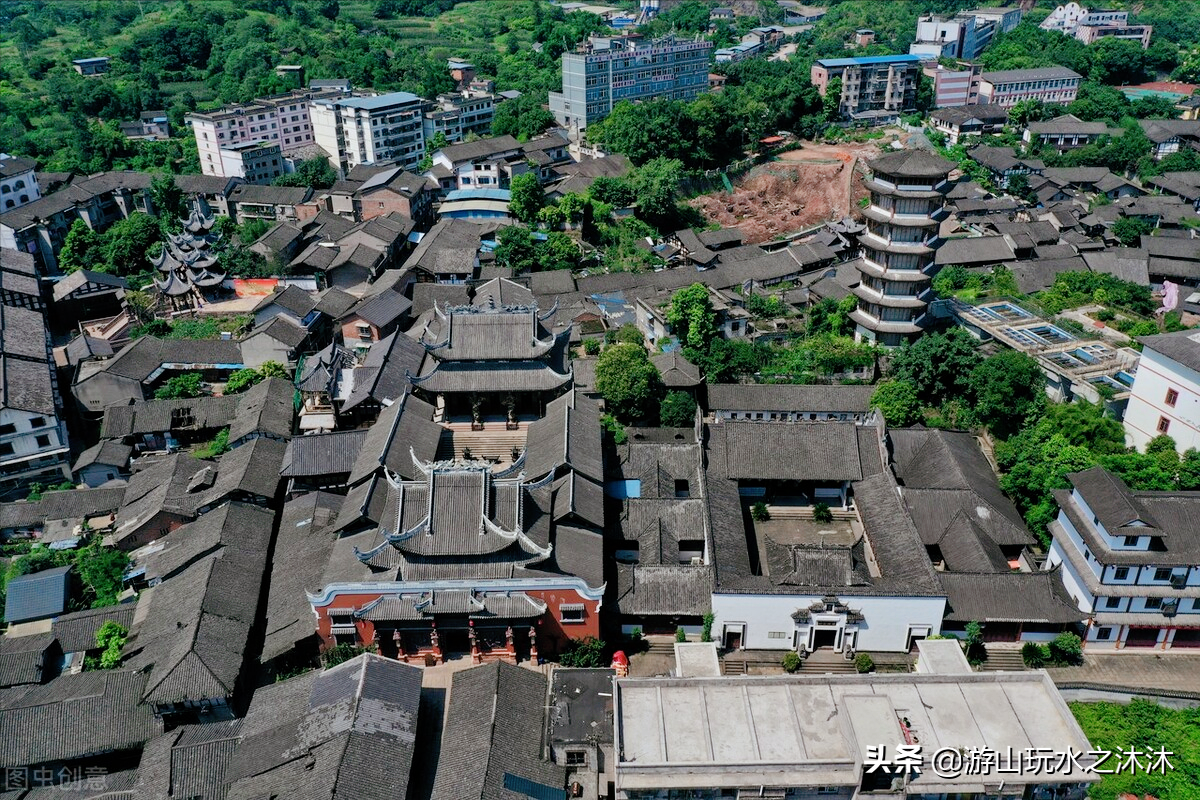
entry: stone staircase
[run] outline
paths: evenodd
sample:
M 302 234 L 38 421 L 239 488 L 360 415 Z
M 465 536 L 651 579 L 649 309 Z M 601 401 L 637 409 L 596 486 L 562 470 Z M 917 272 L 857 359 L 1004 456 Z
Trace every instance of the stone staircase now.
M 646 653 L 674 658 L 674 639 L 658 638 L 646 638 L 648 645 Z
M 489 429 L 476 431 L 448 428 L 442 432 L 438 445 L 436 456 L 437 460 L 448 460 L 463 457 L 464 450 L 469 450 L 472 458 L 482 460 L 491 460 L 507 464 L 511 462 L 514 447 L 519 452 L 524 451 L 526 440 L 526 430 L 507 431 L 501 424 Z
M 801 672 L 812 674 L 857 674 L 853 660 L 847 660 L 841 653 L 825 650 L 817 650 L 802 661 Z
M 988 659 L 979 667 L 983 671 L 1022 671 L 1026 670 L 1019 648 L 1000 646 L 993 644 L 987 646 Z
M 739 660 L 728 657 L 722 660 L 722 673 L 727 676 L 739 676 L 747 674 L 747 663 L 743 660 Z

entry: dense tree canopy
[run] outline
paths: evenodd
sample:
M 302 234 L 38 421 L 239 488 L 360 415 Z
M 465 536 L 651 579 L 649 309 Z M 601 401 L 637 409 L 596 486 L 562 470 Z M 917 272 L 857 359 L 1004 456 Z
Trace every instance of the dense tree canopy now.
M 623 424 L 635 424 L 644 420 L 658 418 L 657 409 L 664 392 L 661 377 L 657 369 L 650 361 L 646 351 L 640 344 L 618 343 L 608 346 L 602 353 L 596 363 L 596 390 L 605 399 L 608 410 Z

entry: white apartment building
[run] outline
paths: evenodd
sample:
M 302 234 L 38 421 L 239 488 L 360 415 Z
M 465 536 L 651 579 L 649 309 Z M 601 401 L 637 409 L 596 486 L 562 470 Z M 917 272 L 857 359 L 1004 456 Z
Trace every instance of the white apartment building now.
M 396 92 L 377 96 L 312 101 L 311 112 L 315 143 L 329 154 L 330 162 L 343 173 L 360 164 L 396 163 L 408 169 L 414 168 L 424 155 L 425 143 L 423 127 L 427 101 L 411 93 Z
M 36 162 L 31 159 L 13 156 L 5 153 L 0 153 L 0 207 L 5 211 L 25 205 L 41 197 L 40 187 L 35 178 Z
M 1153 28 L 1149 25 L 1130 25 L 1128 19 L 1129 11 L 1121 9 L 1100 9 L 1090 10 L 1075 2 L 1069 2 L 1056 8 L 1039 26 L 1045 30 L 1055 30 L 1089 44 L 1101 38 L 1112 37 L 1139 41 L 1144 50 L 1148 47 Z
M 214 112 L 188 114 L 184 120 L 192 127 L 198 150 L 202 174 L 223 177 L 236 177 L 223 171 L 224 163 L 220 152 L 222 148 L 249 142 L 267 142 L 277 144 L 282 154 L 286 154 L 314 145 L 315 141 L 310 115 L 310 103 L 317 100 L 344 97 L 349 93 L 344 88 L 330 87 L 305 90 L 297 90 L 287 94 L 258 99 L 252 103 L 228 107 Z
M 1127 444 L 1142 450 L 1155 436 L 1166 435 L 1172 438 L 1180 452 L 1200 447 L 1200 334 L 1192 330 L 1141 337 L 1140 341 L 1144 347 L 1125 413 L 1124 422 Z
M 1053 539 L 1045 569 L 1061 566 L 1063 583 L 1081 611 L 1091 615 L 1084 639 L 1087 649 L 1146 648 L 1164 650 L 1200 647 L 1200 542 L 1193 523 L 1200 511 L 1200 498 L 1191 493 L 1131 491 L 1122 480 L 1099 466 L 1067 476 L 1073 488 L 1054 493 L 1061 511 L 1050 527 Z
M 270 183 L 285 172 L 284 162 L 279 145 L 263 141 L 254 141 L 224 146 L 220 150 L 223 177 L 242 177 L 247 183 L 265 185 Z

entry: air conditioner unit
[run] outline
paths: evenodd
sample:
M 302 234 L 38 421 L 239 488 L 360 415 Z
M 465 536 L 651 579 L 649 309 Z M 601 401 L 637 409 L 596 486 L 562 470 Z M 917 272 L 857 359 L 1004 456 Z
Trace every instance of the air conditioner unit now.
M 1171 575 L 1170 582 L 1172 588 L 1179 589 L 1183 589 L 1187 585 L 1187 573 L 1180 574 L 1176 573 Z
M 703 566 L 704 562 L 703 557 L 697 556 L 693 556 L 690 561 L 691 566 Z
M 1170 599 L 1164 601 L 1161 607 L 1162 613 L 1164 617 L 1172 617 L 1177 616 L 1179 604 L 1179 599 Z

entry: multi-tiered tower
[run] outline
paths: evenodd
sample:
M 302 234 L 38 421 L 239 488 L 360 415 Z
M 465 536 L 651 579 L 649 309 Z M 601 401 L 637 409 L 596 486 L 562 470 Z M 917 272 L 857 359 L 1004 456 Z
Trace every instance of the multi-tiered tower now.
M 872 178 L 865 183 L 871 194 L 870 203 L 864 211 L 867 229 L 859 238 L 864 252 L 857 264 L 861 280 L 854 290 L 859 302 L 852 316 L 856 324 L 856 336 L 874 341 L 885 346 L 897 346 L 921 333 L 927 325 L 928 304 L 932 296 L 931 281 L 937 270 L 934 255 L 938 242 L 938 225 L 944 214 L 944 198 L 949 186 L 948 176 L 955 164 L 930 152 L 912 150 L 888 154 L 871 163 Z

